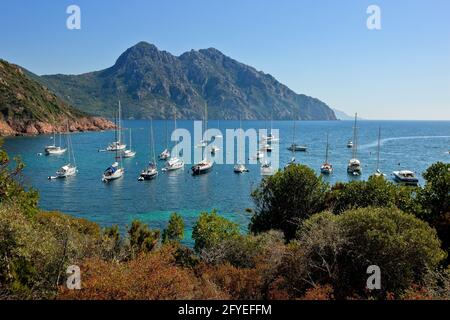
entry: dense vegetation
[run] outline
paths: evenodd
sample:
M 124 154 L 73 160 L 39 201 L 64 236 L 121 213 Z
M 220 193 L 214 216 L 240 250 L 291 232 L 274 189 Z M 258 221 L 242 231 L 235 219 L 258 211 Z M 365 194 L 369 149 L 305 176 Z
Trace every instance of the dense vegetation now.
M 271 76 L 230 58 L 213 48 L 196 51 L 192 50 L 177 57 L 165 51 L 161 51 L 153 45 L 144 42 L 140 42 L 123 53 L 112 67 L 104 70 L 78 75 L 55 75 L 43 76 L 39 78 L 42 83 L 56 92 L 59 96 L 80 109 L 96 115 L 109 116 L 113 113 L 119 95 L 122 101 L 124 118 L 172 118 L 175 111 L 181 118 L 194 119 L 202 119 L 205 103 L 209 105 L 208 112 L 212 119 L 267 119 L 271 117 L 278 119 L 331 120 L 336 119 L 333 111 L 323 101 L 301 94 L 297 94 Z
M 174 213 L 162 233 L 138 221 L 132 222 L 123 236 L 116 225 L 102 230 L 95 223 L 54 212 L 43 212 L 37 208 L 38 194 L 33 190 L 25 190 L 21 182 L 22 164 L 19 159 L 13 164 L 2 149 L 0 155 L 0 298 L 45 299 L 266 299 L 450 299 L 450 270 L 448 266 L 450 213 L 450 164 L 438 163 L 432 165 L 424 174 L 427 181 L 423 188 L 399 187 L 381 178 L 372 177 L 368 181 L 344 183 L 330 187 L 305 166 L 293 165 L 263 180 L 253 195 L 256 204 L 249 234 L 242 234 L 237 225 L 225 219 L 215 212 L 201 213 L 193 230 L 194 250 L 180 244 L 184 236 L 184 223 L 182 217 Z M 81 267 L 82 290 L 70 290 L 65 287 L 66 267 L 73 264 Z M 367 268 L 371 264 L 381 268 L 381 290 L 366 290 Z
M 28 77 L 26 72 L 22 69 L 5 61 L 0 59 L 0 116 L 3 119 L 14 119 L 18 118 L 26 120 L 35 120 L 44 122 L 55 123 L 60 120 L 62 116 L 72 119 L 86 115 L 81 112 L 72 108 L 47 89 Z

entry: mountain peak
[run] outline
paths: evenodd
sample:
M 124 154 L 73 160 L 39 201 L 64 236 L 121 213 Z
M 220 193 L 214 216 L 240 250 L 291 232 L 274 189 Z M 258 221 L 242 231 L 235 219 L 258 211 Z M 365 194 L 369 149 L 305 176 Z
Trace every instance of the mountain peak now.
M 144 58 L 149 58 L 152 60 L 164 51 L 161 51 L 154 45 L 144 41 L 142 41 L 129 48 L 123 53 L 119 57 L 116 62 L 116 65 L 122 65 L 126 64 L 129 60 L 140 60 Z

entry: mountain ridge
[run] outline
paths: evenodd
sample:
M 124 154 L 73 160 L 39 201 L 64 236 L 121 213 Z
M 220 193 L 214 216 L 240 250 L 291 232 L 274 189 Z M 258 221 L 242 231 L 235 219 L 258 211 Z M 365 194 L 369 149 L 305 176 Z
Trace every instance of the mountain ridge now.
M 40 82 L 58 94 L 62 99 L 84 111 L 101 116 L 111 116 L 118 99 L 122 100 L 124 118 L 172 118 L 175 111 L 180 118 L 189 119 L 202 119 L 205 104 L 208 104 L 208 113 L 212 118 L 231 119 L 269 119 L 336 120 L 335 114 L 329 106 L 318 99 L 296 93 L 278 81 L 272 76 L 231 58 L 214 48 L 187 51 L 178 56 L 173 55 L 169 52 L 159 49 L 154 45 L 142 41 L 122 52 L 112 67 L 101 70 L 75 75 L 44 75 L 39 77 Z

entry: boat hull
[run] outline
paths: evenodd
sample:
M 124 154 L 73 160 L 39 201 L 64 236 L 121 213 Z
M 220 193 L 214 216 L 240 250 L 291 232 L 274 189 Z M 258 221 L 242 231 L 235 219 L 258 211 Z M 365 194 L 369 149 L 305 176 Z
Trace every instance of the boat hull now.
M 200 175 L 205 174 L 211 171 L 213 166 L 211 165 L 196 165 L 191 168 L 193 176 L 194 175 Z
M 121 167 L 121 169 L 119 169 L 113 173 L 108 175 L 104 174 L 103 173 L 103 178 L 102 180 L 106 182 L 116 180 L 122 177 L 124 173 L 124 171 Z

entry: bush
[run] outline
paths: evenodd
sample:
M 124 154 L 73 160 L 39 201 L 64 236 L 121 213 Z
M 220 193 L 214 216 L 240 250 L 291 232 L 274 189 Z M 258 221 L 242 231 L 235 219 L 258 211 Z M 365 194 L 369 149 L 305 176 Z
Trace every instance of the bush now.
M 238 227 L 238 225 L 218 215 L 214 210 L 212 213 L 202 212 L 193 228 L 192 237 L 195 241 L 194 248 L 197 253 L 200 253 L 202 250 L 211 248 L 224 240 L 238 237 L 240 233 Z
M 345 212 L 338 216 L 328 213 L 323 213 L 316 215 L 305 221 L 298 234 L 298 240 L 290 245 L 285 260 L 283 270 L 287 285 L 291 292 L 304 292 L 309 288 L 321 285 L 331 284 L 334 289 L 334 293 L 337 298 L 369 296 L 384 297 L 390 292 L 397 296 L 412 285 L 423 282 L 428 271 L 435 269 L 440 261 L 445 258 L 445 254 L 440 248 L 440 242 L 434 229 L 410 214 L 405 213 L 397 209 L 383 208 L 365 208 Z M 369 292 L 365 289 L 367 277 L 366 270 L 369 265 L 378 265 L 381 269 L 382 289 Z
M 27 217 L 20 209 L 10 205 L 0 205 L 0 294 L 11 298 L 26 299 L 35 299 L 50 298 L 55 295 L 58 285 L 65 279 L 65 271 L 68 265 L 80 263 L 84 259 L 94 256 L 99 252 L 99 241 L 98 226 L 85 220 L 74 218 L 54 212 L 50 213 L 40 213 L 32 218 Z
M 211 298 L 224 299 L 228 297 L 209 282 L 196 277 L 191 270 L 177 266 L 174 256 L 174 248 L 170 246 L 164 246 L 159 250 L 149 253 L 142 253 L 132 260 L 124 262 L 109 262 L 96 258 L 87 260 L 80 266 L 82 278 L 82 290 L 68 290 L 61 287 L 58 299 L 103 300 L 169 300 L 182 299 L 186 300 Z
M 184 222 L 181 216 L 176 213 L 173 213 L 170 218 L 169 221 L 168 226 L 164 230 L 162 235 L 162 239 L 163 243 L 172 242 L 177 242 L 181 241 L 184 237 Z
M 290 165 L 283 171 L 279 171 L 274 175 L 264 179 L 252 195 L 256 208 L 250 224 L 250 230 L 256 233 L 271 230 L 279 230 L 284 233 L 286 240 L 294 239 L 297 228 L 301 222 L 314 214 L 324 210 L 329 186 L 322 179 L 322 177 L 317 177 L 312 169 L 303 165 Z
M 437 162 L 428 168 L 423 175 L 426 180 L 424 188 L 420 190 L 418 196 L 420 204 L 423 210 L 420 217 L 427 221 L 437 229 L 439 235 L 443 242 L 443 246 L 449 253 L 450 247 L 450 164 L 445 164 L 441 162 Z
M 8 154 L 1 148 L 2 144 L 2 141 L 0 137 L 0 204 L 5 203 L 9 203 L 19 208 L 26 215 L 30 217 L 39 212 L 37 205 L 39 198 L 38 192 L 32 189 L 27 191 L 23 186 L 22 181 L 22 172 L 25 166 L 23 162 L 18 157 L 14 158 L 15 164 L 11 170 L 12 165 Z
M 132 258 L 140 253 L 144 252 L 149 252 L 156 248 L 159 242 L 160 238 L 160 230 L 150 230 L 147 225 L 137 220 L 133 220 L 131 226 L 127 229 L 129 242 Z

